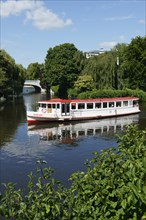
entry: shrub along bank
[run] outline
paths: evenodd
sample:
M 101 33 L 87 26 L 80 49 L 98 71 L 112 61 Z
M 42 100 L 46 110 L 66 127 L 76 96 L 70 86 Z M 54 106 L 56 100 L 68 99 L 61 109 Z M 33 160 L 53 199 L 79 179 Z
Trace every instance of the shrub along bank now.
M 84 99 L 85 98 L 102 98 L 106 97 L 104 98 L 120 97 L 132 96 L 137 97 L 141 100 L 139 101 L 146 101 L 146 92 L 145 92 L 141 90 L 133 90 L 129 89 L 121 90 L 115 90 L 109 89 L 107 90 L 96 90 L 90 91 L 79 93 L 78 98 Z
M 111 148 L 104 150 L 99 153 L 95 152 L 92 160 L 87 162 L 88 168 L 86 172 L 79 172 L 73 173 L 70 179 L 72 182 L 71 188 L 65 188 L 57 181 L 52 176 L 52 170 L 49 168 L 43 168 L 43 161 L 39 163 L 36 175 L 31 173 L 29 176 L 29 181 L 27 191 L 27 193 L 23 194 L 23 189 L 16 190 L 14 184 L 10 183 L 5 185 L 5 193 L 0 196 L 0 214 L 7 219 L 12 218 L 10 219 L 25 220 L 29 219 L 42 220 L 48 219 L 55 220 L 59 219 L 70 220 L 68 219 L 79 220 L 95 219 L 102 220 L 120 220 L 133 220 L 142 220 L 146 219 L 146 130 L 141 131 L 140 132 L 136 126 L 129 126 L 124 132 L 122 136 L 118 136 L 118 150 Z

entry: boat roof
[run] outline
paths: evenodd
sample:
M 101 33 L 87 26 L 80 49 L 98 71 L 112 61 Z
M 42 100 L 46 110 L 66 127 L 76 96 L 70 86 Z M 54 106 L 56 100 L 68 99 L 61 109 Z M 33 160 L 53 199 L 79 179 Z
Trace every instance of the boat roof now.
M 38 103 L 78 103 L 93 102 L 107 102 L 112 101 L 110 102 L 115 101 L 121 101 L 125 100 L 123 101 L 134 100 L 139 100 L 139 98 L 135 97 L 115 97 L 113 98 L 100 98 L 84 99 L 68 99 L 52 98 L 53 99 L 39 101 Z

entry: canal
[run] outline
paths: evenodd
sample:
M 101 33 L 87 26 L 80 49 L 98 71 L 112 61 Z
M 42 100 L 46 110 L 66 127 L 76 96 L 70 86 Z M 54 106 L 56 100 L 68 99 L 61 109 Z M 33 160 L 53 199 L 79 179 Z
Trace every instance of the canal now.
M 140 114 L 107 119 L 94 120 L 71 123 L 60 124 L 54 123 L 45 124 L 34 126 L 28 126 L 26 119 L 26 109 L 30 109 L 33 108 L 33 103 L 39 100 L 48 99 L 47 95 L 37 94 L 20 97 L 21 98 L 9 103 L 0 109 L 0 182 L 8 183 L 9 182 L 17 183 L 18 187 L 26 187 L 28 180 L 28 175 L 31 171 L 35 171 L 37 167 L 36 160 L 44 160 L 47 162 L 46 166 L 54 169 L 54 174 L 55 179 L 60 180 L 63 185 L 68 186 L 69 184 L 68 179 L 73 172 L 86 169 L 84 162 L 88 159 L 90 160 L 93 156 L 93 152 L 110 147 L 117 147 L 117 144 L 115 134 L 121 134 L 126 125 L 131 124 L 138 124 L 139 129 L 146 129 L 146 102 L 140 104 Z

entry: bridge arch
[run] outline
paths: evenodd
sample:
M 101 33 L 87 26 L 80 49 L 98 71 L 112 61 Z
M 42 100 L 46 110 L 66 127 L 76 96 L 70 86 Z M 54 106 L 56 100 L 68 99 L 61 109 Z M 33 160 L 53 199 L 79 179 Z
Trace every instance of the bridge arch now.
M 26 94 L 38 92 L 45 93 L 46 91 L 46 90 L 42 88 L 40 84 L 40 80 L 27 80 L 24 82 L 23 93 L 24 94 Z

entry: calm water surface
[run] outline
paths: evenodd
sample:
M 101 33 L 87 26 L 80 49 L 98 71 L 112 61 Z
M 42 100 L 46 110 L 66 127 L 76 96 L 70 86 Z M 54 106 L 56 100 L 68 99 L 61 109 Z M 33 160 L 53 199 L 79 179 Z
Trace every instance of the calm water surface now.
M 91 159 L 93 155 L 92 152 L 98 151 L 110 147 L 117 147 L 115 133 L 121 134 L 126 125 L 131 123 L 138 124 L 140 129 L 146 128 L 146 103 L 141 103 L 140 106 L 141 113 L 139 114 L 128 116 L 108 119 L 85 121 L 74 123 L 56 124 L 58 123 L 45 124 L 34 126 L 28 126 L 26 119 L 26 109 L 32 109 L 32 104 L 39 100 L 48 98 L 47 95 L 36 94 L 22 97 L 0 109 L 0 182 L 13 182 L 18 184 L 18 187 L 25 187 L 29 178 L 27 176 L 31 171 L 35 171 L 37 166 L 36 161 L 40 159 L 47 161 L 47 166 L 51 167 L 55 170 L 54 177 L 59 180 L 66 186 L 69 184 L 68 179 L 72 173 L 78 170 L 86 170 L 84 163 L 87 159 Z

